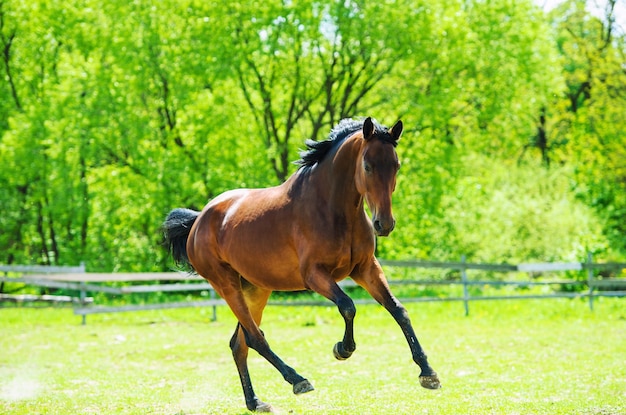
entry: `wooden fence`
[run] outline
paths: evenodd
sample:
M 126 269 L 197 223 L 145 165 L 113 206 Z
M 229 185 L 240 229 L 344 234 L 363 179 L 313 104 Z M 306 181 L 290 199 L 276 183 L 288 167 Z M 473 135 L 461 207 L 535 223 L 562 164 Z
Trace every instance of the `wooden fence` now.
M 601 278 L 595 274 L 600 271 L 622 274 L 626 268 L 626 263 L 594 263 L 590 254 L 585 263 L 531 263 L 514 265 L 504 264 L 482 264 L 466 262 L 464 257 L 458 262 L 416 261 L 380 261 L 384 268 L 438 269 L 456 271 L 461 275 L 456 279 L 389 279 L 390 285 L 434 286 L 461 285 L 463 296 L 431 297 L 413 297 L 401 298 L 401 302 L 462 301 L 464 305 L 465 315 L 469 315 L 469 304 L 473 301 L 517 299 L 570 298 L 587 297 L 590 309 L 594 309 L 594 299 L 598 297 L 626 297 L 626 277 Z M 88 314 L 186 307 L 213 307 L 213 319 L 216 319 L 216 307 L 226 303 L 217 297 L 211 285 L 198 276 L 180 272 L 158 273 L 87 273 L 83 265 L 75 267 L 15 266 L 0 265 L 0 272 L 4 272 L 6 276 L 0 276 L 0 284 L 8 283 L 59 289 L 76 292 L 79 296 L 32 296 L 0 295 L 0 302 L 54 301 L 59 302 L 71 302 L 74 306 L 74 313 L 81 316 L 84 325 Z M 162 292 L 184 292 L 205 291 L 209 299 L 199 301 L 165 302 L 154 304 L 143 304 L 116 306 L 96 306 L 87 294 L 99 292 L 115 295 Z M 470 287 L 530 287 L 535 286 L 562 287 L 566 285 L 579 287 L 578 291 L 553 290 L 549 293 L 500 295 L 471 295 Z M 491 280 L 468 278 L 468 271 L 474 273 L 525 273 L 529 278 L 521 280 Z M 586 273 L 582 279 L 542 279 L 534 278 L 537 274 L 567 272 Z M 322 299 L 305 301 L 290 301 L 270 300 L 269 305 L 295 306 L 304 305 L 331 305 L 329 301 Z M 346 279 L 339 284 L 346 288 L 357 285 L 351 280 Z M 375 303 L 373 299 L 359 299 L 354 302 L 360 304 Z M 126 283 L 115 287 L 114 283 Z

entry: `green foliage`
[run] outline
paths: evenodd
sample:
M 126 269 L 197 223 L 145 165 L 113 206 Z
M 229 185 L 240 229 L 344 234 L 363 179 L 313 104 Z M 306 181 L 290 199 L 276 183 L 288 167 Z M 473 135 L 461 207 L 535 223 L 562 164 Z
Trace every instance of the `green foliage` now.
M 200 209 L 208 199 L 230 188 L 273 186 L 294 171 L 293 161 L 306 138 L 322 139 L 340 118 L 372 115 L 388 125 L 402 117 L 406 128 L 398 149 L 403 164 L 394 201 L 398 227 L 390 238 L 379 241 L 378 255 L 389 258 L 469 259 L 502 262 L 581 259 L 586 249 L 618 260 L 626 254 L 623 216 L 626 211 L 623 130 L 626 107 L 624 64 L 625 38 L 612 19 L 591 17 L 581 1 L 569 1 L 547 14 L 531 1 L 339 2 L 239 2 L 83 0 L 79 2 L 0 0 L 0 170 L 0 263 L 73 264 L 84 261 L 90 271 L 167 270 L 171 265 L 160 248 L 159 225 L 167 212 L 178 205 Z
M 417 206 L 396 203 L 395 212 L 398 222 L 397 234 L 388 240 L 379 240 L 379 253 L 382 258 L 403 257 L 405 246 L 413 246 L 415 250 L 427 245 L 431 250 L 426 252 L 417 251 L 412 255 L 456 261 L 464 255 L 472 262 L 498 263 L 502 262 L 515 263 L 532 261 L 583 261 L 588 251 L 603 256 L 609 249 L 609 241 L 602 234 L 602 223 L 593 213 L 592 209 L 577 198 L 571 189 L 574 174 L 565 167 L 546 170 L 540 166 L 508 164 L 478 154 L 463 158 L 464 164 L 456 167 L 463 171 L 451 192 L 440 195 L 439 208 L 442 213 L 420 217 Z M 399 189 L 399 199 L 403 200 L 406 196 L 404 189 Z
M 623 218 L 626 211 L 626 171 L 623 161 L 626 156 L 626 149 L 623 132 L 623 115 L 626 111 L 626 73 L 623 68 L 626 48 L 626 38 L 616 22 L 614 14 L 616 2 L 607 2 L 604 18 L 589 17 L 581 1 L 569 1 L 557 10 L 563 13 L 563 18 L 555 19 L 558 32 L 557 43 L 564 62 L 564 74 L 567 88 L 562 102 L 557 103 L 559 111 L 552 116 L 555 120 L 554 135 L 563 136 L 568 140 L 568 145 L 559 155 L 576 168 L 576 185 L 574 190 L 580 199 L 595 209 L 597 214 L 604 223 L 604 231 L 613 249 L 623 254 L 626 244 L 623 236 L 626 231 Z

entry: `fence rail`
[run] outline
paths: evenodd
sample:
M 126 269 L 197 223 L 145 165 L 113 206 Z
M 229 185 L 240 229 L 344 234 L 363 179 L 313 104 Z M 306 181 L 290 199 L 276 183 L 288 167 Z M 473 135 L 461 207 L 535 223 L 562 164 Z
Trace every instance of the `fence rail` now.
M 217 297 L 211 285 L 197 276 L 180 272 L 150 273 L 86 273 L 84 265 L 74 267 L 16 266 L 0 265 L 0 272 L 18 274 L 19 276 L 0 276 L 0 285 L 7 282 L 77 292 L 79 297 L 63 296 L 23 296 L 2 294 L 0 302 L 50 301 L 55 302 L 68 302 L 74 304 L 74 313 L 81 316 L 84 325 L 88 314 L 188 307 L 213 307 L 213 319 L 216 319 L 216 307 L 226 303 Z M 622 274 L 626 268 L 626 263 L 594 263 L 590 254 L 584 263 L 524 263 L 516 265 L 504 264 L 483 264 L 466 262 L 464 257 L 458 262 L 420 261 L 398 261 L 380 260 L 384 268 L 444 269 L 460 271 L 460 280 L 389 279 L 390 285 L 413 285 L 417 286 L 446 285 L 462 285 L 463 296 L 401 298 L 401 302 L 463 301 L 465 314 L 469 315 L 469 303 L 475 301 L 517 299 L 576 298 L 588 298 L 590 310 L 594 308 L 594 299 L 598 297 L 626 297 L 626 278 L 596 278 L 596 271 L 611 271 Z M 87 294 L 99 292 L 115 295 L 122 295 L 135 293 L 178 292 L 184 291 L 207 291 L 211 298 L 207 300 L 116 306 L 96 306 Z M 586 271 L 586 279 L 579 280 L 565 279 L 535 280 L 481 280 L 468 278 L 468 271 L 535 274 L 572 271 L 577 272 Z M 578 285 L 582 290 L 578 292 L 554 291 L 548 294 L 490 295 L 471 295 L 469 288 L 479 286 L 516 286 L 520 287 L 541 286 L 559 286 Z M 288 301 L 270 300 L 269 305 L 293 306 L 308 305 L 318 306 L 332 304 L 326 300 Z M 357 285 L 347 278 L 339 284 L 343 287 L 352 287 Z M 376 303 L 371 299 L 357 299 L 354 303 L 361 304 Z M 129 283 L 153 282 L 153 284 L 139 284 L 114 286 L 110 283 Z

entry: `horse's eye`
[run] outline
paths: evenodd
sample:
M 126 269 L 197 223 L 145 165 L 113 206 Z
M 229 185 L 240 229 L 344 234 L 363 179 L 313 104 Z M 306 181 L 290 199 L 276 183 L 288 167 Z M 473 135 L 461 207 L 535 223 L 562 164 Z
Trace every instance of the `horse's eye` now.
M 372 169 L 372 167 L 369 163 L 365 162 L 364 165 L 364 169 L 367 173 L 371 173 Z

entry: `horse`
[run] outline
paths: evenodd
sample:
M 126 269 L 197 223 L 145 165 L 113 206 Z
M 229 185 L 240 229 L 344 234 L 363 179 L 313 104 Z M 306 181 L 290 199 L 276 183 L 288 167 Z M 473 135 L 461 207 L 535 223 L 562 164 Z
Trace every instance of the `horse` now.
M 392 197 L 400 164 L 395 150 L 404 126 L 400 120 L 390 129 L 369 118 L 359 120 L 345 119 L 333 128 L 328 139 L 324 141 L 307 140 L 296 172 L 280 185 L 270 188 L 229 190 L 210 201 L 201 212 L 183 208 L 174 209 L 168 215 L 163 225 L 166 246 L 178 264 L 187 265 L 208 281 L 228 305 L 239 322 L 229 343 L 241 382 L 247 409 L 258 412 L 273 412 L 272 406 L 259 399 L 253 389 L 247 363 L 249 347 L 256 351 L 277 369 L 296 395 L 314 390 L 311 383 L 274 353 L 260 328 L 263 311 L 272 292 L 310 290 L 320 294 L 334 303 L 345 322 L 344 338 L 333 346 L 334 358 L 341 360 L 349 358 L 356 349 L 353 327 L 356 309 L 353 301 L 337 283 L 349 276 L 389 312 L 404 333 L 414 361 L 420 368 L 419 383 L 427 389 L 439 389 L 440 382 L 416 336 L 406 309 L 391 292 L 380 264 L 374 255 L 377 236 L 388 236 L 396 224 L 392 212 Z M 368 205 L 372 216 L 371 221 L 366 212 L 364 202 Z

